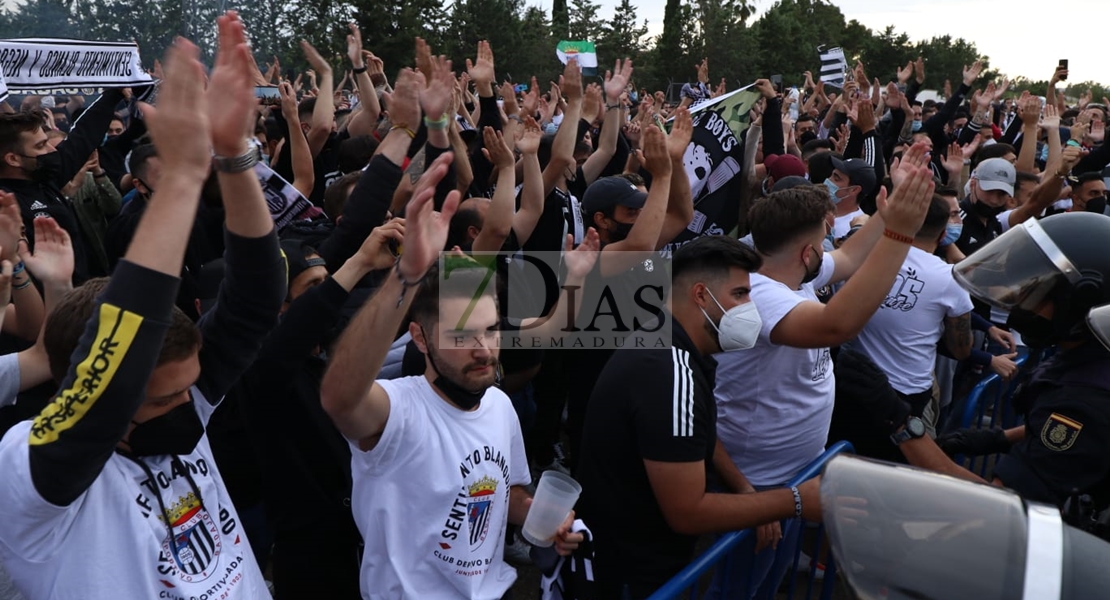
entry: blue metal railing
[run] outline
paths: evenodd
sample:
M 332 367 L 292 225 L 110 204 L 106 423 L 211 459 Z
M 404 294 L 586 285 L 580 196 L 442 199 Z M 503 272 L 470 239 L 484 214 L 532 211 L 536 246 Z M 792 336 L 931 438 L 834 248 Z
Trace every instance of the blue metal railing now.
M 731 555 L 741 542 L 755 534 L 751 529 L 724 534 L 710 548 L 700 555 L 651 596 L 648 600 L 672 600 L 682 597 L 682 593 L 689 592 L 689 598 L 693 600 L 697 598 L 699 580 L 717 565 L 728 565 Z M 818 458 L 796 475 L 789 485 L 796 486 L 819 475 L 827 462 L 834 456 L 841 453 L 855 453 L 852 445 L 844 440 L 832 445 Z M 793 558 L 792 568 L 788 573 L 789 583 L 787 598 L 793 598 L 794 577 L 797 572 L 802 545 L 798 543 Z M 832 589 L 831 583 L 835 578 L 835 568 L 830 557 L 824 575 L 826 583 L 822 598 L 830 598 Z M 818 552 L 811 555 L 806 593 L 808 599 L 816 579 Z M 823 527 L 817 531 L 816 547 L 820 548 Z M 798 537 L 804 536 L 808 529 L 803 526 L 798 528 Z M 723 588 L 727 589 L 727 580 Z

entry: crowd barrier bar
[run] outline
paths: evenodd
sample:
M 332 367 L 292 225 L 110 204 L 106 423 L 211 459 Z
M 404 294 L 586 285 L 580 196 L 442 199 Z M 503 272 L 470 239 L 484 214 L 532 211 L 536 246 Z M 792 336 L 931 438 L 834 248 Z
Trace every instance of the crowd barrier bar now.
M 713 567 L 726 562 L 734 550 L 742 541 L 755 534 L 752 529 L 727 533 L 722 536 L 708 549 L 648 598 L 651 600 L 672 600 L 682 597 L 683 592 L 689 592 L 689 600 L 697 600 L 699 579 L 710 571 Z M 796 486 L 819 475 L 826 464 L 835 456 L 842 453 L 854 453 L 854 449 L 849 442 L 841 441 L 829 447 L 822 455 L 812 462 L 792 479 L 788 486 Z M 786 598 L 793 598 L 794 578 L 797 571 L 802 544 L 798 543 L 793 559 L 792 568 L 787 575 L 790 581 Z M 822 594 L 823 598 L 831 597 L 832 583 L 835 579 L 835 566 L 830 556 L 825 573 L 825 589 Z M 816 579 L 817 557 L 815 552 L 810 561 L 806 593 L 808 599 Z M 802 526 L 798 528 L 798 536 L 804 536 L 807 530 L 804 520 Z M 820 547 L 823 527 L 818 530 L 816 545 Z M 724 586 L 727 590 L 727 572 Z

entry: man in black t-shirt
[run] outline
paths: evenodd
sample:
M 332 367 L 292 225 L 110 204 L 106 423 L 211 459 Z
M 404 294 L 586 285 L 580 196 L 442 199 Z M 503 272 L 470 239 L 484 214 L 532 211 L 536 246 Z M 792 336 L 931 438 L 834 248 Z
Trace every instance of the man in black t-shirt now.
M 757 253 L 732 238 L 708 235 L 682 247 L 672 256 L 672 284 L 672 346 L 664 349 L 619 349 L 605 366 L 591 396 L 587 412 L 578 478 L 583 487 L 578 513 L 594 534 L 594 572 L 599 598 L 645 598 L 689 562 L 698 535 L 742 529 L 803 513 L 819 518 L 817 481 L 790 490 L 782 489 L 757 493 L 722 451 L 717 462 L 716 411 L 713 394 L 716 364 L 711 355 L 720 351 L 751 347 L 759 333 L 760 321 L 749 296 L 749 274 L 761 265 Z M 707 493 L 706 471 L 711 464 L 727 488 L 750 493 L 723 494 Z
M 996 216 L 1006 210 L 1007 203 L 1013 196 L 1016 179 L 1016 172 L 1013 165 L 1001 158 L 987 159 L 980 163 L 970 178 L 970 195 L 960 203 L 963 221 L 962 233 L 956 243 L 961 252 L 967 257 L 1002 233 L 1002 227 Z

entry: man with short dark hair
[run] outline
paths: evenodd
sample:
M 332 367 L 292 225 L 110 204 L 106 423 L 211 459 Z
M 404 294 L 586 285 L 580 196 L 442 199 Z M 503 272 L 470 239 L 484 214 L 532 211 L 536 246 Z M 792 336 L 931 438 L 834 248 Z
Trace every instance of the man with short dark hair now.
M 824 180 L 824 184 L 828 190 L 831 199 L 836 208 L 836 216 L 832 234 L 837 239 L 844 237 L 851 228 L 851 221 L 865 213 L 860 207 L 860 201 L 870 196 L 875 189 L 877 184 L 874 168 L 863 159 L 855 158 L 843 160 L 832 156 L 833 171 L 831 176 Z
M 891 172 L 896 187 L 888 203 L 880 193 L 877 213 L 835 251 L 825 252 L 823 243 L 830 230 L 825 217 L 833 207 L 827 190 L 815 186 L 791 188 L 754 202 L 749 215 L 754 244 L 764 259 L 759 272 L 751 275 L 752 300 L 758 308 L 763 325 L 752 348 L 717 354 L 720 365 L 715 391 L 718 408 L 717 432 L 726 452 L 755 488 L 781 486 L 822 453 L 826 442 L 832 411 L 835 385 L 830 349 L 855 337 L 885 298 L 918 230 L 932 196 L 933 184 L 923 144 L 915 144 L 907 153 L 899 167 Z M 786 566 L 764 552 L 757 560 L 749 591 L 773 590 Z M 818 301 L 815 289 L 847 279 L 847 283 L 825 304 Z M 796 539 L 784 529 L 786 540 Z
M 91 273 L 87 257 L 89 253 L 74 208 L 61 192 L 61 188 L 71 181 L 84 165 L 94 150 L 100 145 L 114 115 L 113 108 L 124 98 L 119 89 L 109 88 L 92 103 L 72 125 L 68 137 L 53 148 L 44 129 L 44 115 L 39 111 L 11 114 L 0 114 L 0 188 L 15 194 L 20 205 L 29 246 L 34 246 L 33 221 L 36 216 L 50 216 L 69 233 L 74 247 L 74 283 L 80 284 L 92 276 L 106 273 Z
M 599 598 L 646 598 L 690 561 L 699 534 L 739 530 L 814 510 L 818 507 L 816 481 L 792 490 L 780 489 L 758 494 L 723 452 L 718 453 L 714 391 L 716 364 L 711 354 L 750 347 L 760 332 L 760 317 L 749 297 L 749 276 L 762 264 L 758 254 L 738 241 L 722 236 L 703 236 L 680 248 L 673 254 L 671 301 L 671 347 L 660 349 L 622 349 L 613 354 L 597 382 L 588 406 L 579 476 L 583 489 L 580 505 L 582 516 L 594 535 L 594 574 Z M 711 466 L 730 493 L 710 493 L 706 472 Z
M 223 396 L 251 361 L 276 319 L 284 291 L 284 268 L 265 198 L 251 167 L 257 157 L 244 137 L 256 106 L 249 74 L 253 68 L 241 21 L 231 12 L 218 20 L 221 45 L 209 88 L 220 100 L 205 99 L 203 69 L 196 46 L 180 39 L 168 53 L 159 107 L 145 109 L 154 141 L 160 145 L 168 174 L 153 199 L 129 249 L 111 280 L 73 291 L 52 314 L 43 336 L 52 371 L 62 388 L 34 420 L 15 425 L 0 441 L 0 470 L 6 478 L 0 489 L 0 557 L 27 598 L 81 597 L 90 599 L 202 597 L 218 589 L 222 598 L 255 600 L 269 593 L 211 453 L 204 426 Z M 211 316 L 198 327 L 172 306 L 189 231 L 209 169 L 215 164 L 227 214 L 227 278 Z
M 494 386 L 498 370 L 500 316 L 493 286 L 457 285 L 460 280 L 479 284 L 489 275 L 486 268 L 464 256 L 445 256 L 445 268 L 451 268 L 450 285 L 442 285 L 437 273 L 428 274 L 446 241 L 450 219 L 459 204 L 459 191 L 449 193 L 439 213 L 433 207 L 434 188 L 446 174 L 453 156 L 447 153 L 431 164 L 419 181 L 407 209 L 403 253 L 372 298 L 360 310 L 339 340 L 321 385 L 322 406 L 349 443 L 352 456 L 352 504 L 355 520 L 366 544 L 362 562 L 361 587 L 364 598 L 373 593 L 399 597 L 465 597 L 497 600 L 506 594 L 517 575 L 502 559 L 506 524 L 523 524 L 532 501 L 524 486 L 532 482 L 519 423 L 508 396 Z M 425 358 L 424 374 L 392 380 L 376 380 L 392 341 L 408 313 L 412 317 L 407 329 Z M 569 516 L 556 536 L 556 545 L 561 554 L 570 554 L 582 537 L 567 531 L 573 521 Z
M 1106 198 L 1107 188 L 1101 172 L 1089 172 L 1078 175 L 1072 189 L 1071 197 L 1072 205 L 1068 212 L 1078 212 L 1085 211 L 1102 213 L 1106 207 Z

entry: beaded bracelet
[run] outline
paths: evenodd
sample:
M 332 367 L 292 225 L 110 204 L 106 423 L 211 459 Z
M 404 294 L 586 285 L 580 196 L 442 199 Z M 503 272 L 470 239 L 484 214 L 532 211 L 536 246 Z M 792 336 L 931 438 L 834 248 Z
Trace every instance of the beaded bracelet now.
M 884 230 L 884 236 L 899 242 L 910 244 L 914 243 L 914 238 L 911 236 L 905 235 L 894 231 L 888 228 Z

